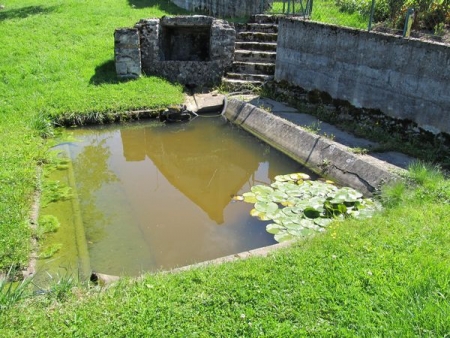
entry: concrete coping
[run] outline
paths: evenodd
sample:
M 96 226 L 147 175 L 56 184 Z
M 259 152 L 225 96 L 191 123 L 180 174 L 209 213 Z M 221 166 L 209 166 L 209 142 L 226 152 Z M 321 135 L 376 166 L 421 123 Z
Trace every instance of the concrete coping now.
M 371 156 L 355 154 L 350 148 L 321 135 L 315 134 L 302 127 L 247 102 L 231 98 L 227 104 L 225 115 L 230 121 L 240 126 L 244 129 L 320 175 L 331 179 L 342 185 L 351 187 L 361 192 L 366 196 L 370 196 L 377 192 L 383 184 L 401 179 L 399 173 L 404 172 L 402 168 L 395 166 Z

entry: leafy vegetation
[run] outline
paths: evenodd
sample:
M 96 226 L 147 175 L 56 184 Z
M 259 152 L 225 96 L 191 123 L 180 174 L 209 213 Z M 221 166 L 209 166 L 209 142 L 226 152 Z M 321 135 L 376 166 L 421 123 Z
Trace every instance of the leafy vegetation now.
M 334 221 L 341 220 L 348 217 L 363 218 L 371 217 L 375 211 L 379 210 L 380 206 L 372 200 L 363 198 L 362 194 L 351 188 L 346 187 L 338 188 L 330 181 L 311 181 L 309 175 L 301 173 L 295 173 L 284 175 L 278 175 L 270 186 L 264 185 L 257 185 L 252 187 L 250 192 L 245 193 L 237 198 L 255 206 L 251 211 L 251 215 L 265 221 L 270 220 L 275 222 L 267 225 L 265 230 L 275 235 L 275 240 L 281 242 L 303 237 L 322 231 Z
M 0 314 L 7 309 L 26 297 L 29 293 L 29 288 L 31 279 L 24 279 L 19 282 L 13 282 L 16 278 L 16 271 L 12 266 L 4 276 L 0 276 Z
M 374 15 L 374 22 L 387 22 L 391 26 L 397 28 L 403 28 L 406 14 L 408 8 L 414 8 L 415 12 L 414 27 L 417 29 L 424 29 L 435 33 L 440 27 L 450 23 L 450 2 L 447 0 L 433 0 L 429 1 L 419 0 L 378 0 L 375 2 Z M 349 13 L 357 13 L 363 17 L 369 18 L 372 4 L 372 0 L 335 0 L 335 3 L 342 12 Z

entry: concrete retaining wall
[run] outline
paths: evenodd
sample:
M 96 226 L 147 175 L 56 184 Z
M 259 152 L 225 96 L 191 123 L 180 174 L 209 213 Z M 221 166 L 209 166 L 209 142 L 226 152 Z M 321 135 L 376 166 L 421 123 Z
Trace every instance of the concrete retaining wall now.
M 414 121 L 421 128 L 434 134 L 445 133 L 450 134 L 450 47 L 440 44 L 404 39 L 399 37 L 304 21 L 294 18 L 285 18 L 280 20 L 279 26 L 275 81 L 285 81 L 308 90 L 320 90 L 328 93 L 335 99 L 347 100 L 356 107 L 378 109 L 388 116 L 398 119 Z
M 238 17 L 249 16 L 255 14 L 261 13 L 265 10 L 261 7 L 269 6 L 267 5 L 273 1 L 271 0 L 264 0 L 264 2 L 260 0 L 227 0 L 229 1 L 221 0 L 172 0 L 173 3 L 179 7 L 183 8 L 190 11 L 202 11 L 210 15 L 218 17 Z
M 398 168 L 387 164 L 370 156 L 354 154 L 348 151 L 347 147 L 318 135 L 313 134 L 290 122 L 247 103 L 237 100 L 229 99 L 224 114 L 229 120 L 251 133 L 310 169 L 323 176 L 329 177 L 343 185 L 353 187 L 367 196 L 372 194 L 379 189 L 382 184 L 398 179 L 393 170 Z

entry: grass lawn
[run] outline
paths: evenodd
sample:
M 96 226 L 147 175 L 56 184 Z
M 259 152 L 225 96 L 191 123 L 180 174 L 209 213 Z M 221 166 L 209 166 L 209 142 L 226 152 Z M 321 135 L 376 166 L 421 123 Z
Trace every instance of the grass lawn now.
M 410 172 L 416 185 L 399 184 L 384 190 L 382 196 L 387 207 L 383 213 L 364 221 L 351 220 L 334 224 L 326 233 L 299 242 L 292 247 L 272 254 L 267 258 L 257 258 L 175 274 L 148 275 L 143 280 L 125 280 L 107 289 L 87 286 L 72 276 L 63 276 L 41 295 L 24 288 L 23 298 L 11 305 L 15 293 L 0 281 L 0 337 L 68 336 L 81 337 L 142 337 L 153 336 L 176 337 L 248 337 L 259 336 L 280 337 L 323 336 L 450 337 L 450 182 L 420 165 Z M 142 108 L 151 108 L 181 102 L 183 88 L 154 77 L 119 83 L 115 78 L 113 63 L 113 32 L 115 28 L 132 25 L 141 18 L 181 13 L 167 1 L 83 0 L 72 1 L 52 0 L 42 3 L 30 0 L 4 1 L 6 8 L 0 11 L 0 143 L 0 268 L 4 271 L 12 265 L 25 266 L 28 258 L 31 234 L 28 222 L 34 193 L 40 187 L 36 167 L 48 159 L 49 142 L 38 135 L 52 130 L 47 128 L 49 119 L 65 113 L 100 113 Z

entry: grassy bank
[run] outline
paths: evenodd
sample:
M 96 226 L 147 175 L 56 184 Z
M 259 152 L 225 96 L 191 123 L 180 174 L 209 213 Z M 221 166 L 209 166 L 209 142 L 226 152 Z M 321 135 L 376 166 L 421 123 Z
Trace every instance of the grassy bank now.
M 31 232 L 29 226 L 30 206 L 37 186 L 36 166 L 46 159 L 47 146 L 39 134 L 49 132 L 48 121 L 61 114 L 80 113 L 84 114 L 101 113 L 165 106 L 182 101 L 182 89 L 156 77 L 146 77 L 135 81 L 121 82 L 116 79 L 113 58 L 113 33 L 115 28 L 131 26 L 142 18 L 183 13 L 167 1 L 142 1 L 138 0 L 106 1 L 67 1 L 51 0 L 44 3 L 34 0 L 4 2 L 5 8 L 0 11 L 0 79 L 0 142 L 2 146 L 0 154 L 0 270 L 5 270 L 11 265 L 23 266 L 27 263 Z
M 326 233 L 300 242 L 288 249 L 271 254 L 268 258 L 257 258 L 175 274 L 150 275 L 139 281 L 125 280 L 103 291 L 95 288 L 88 290 L 66 280 L 55 285 L 48 293 L 30 298 L 3 312 L 0 318 L 0 334 L 4 337 L 30 336 L 37 332 L 42 336 L 119 337 L 168 336 L 173 337 L 252 336 L 286 337 L 298 336 L 335 337 L 362 336 L 411 337 L 415 336 L 444 337 L 450 335 L 450 233 L 447 228 L 450 223 L 450 182 L 440 177 L 423 175 L 424 171 L 416 168 L 416 182 L 421 182 L 419 186 L 411 187 L 400 185 L 386 190 L 383 196 L 388 207 L 383 213 L 365 221 L 348 221 L 336 224 Z

